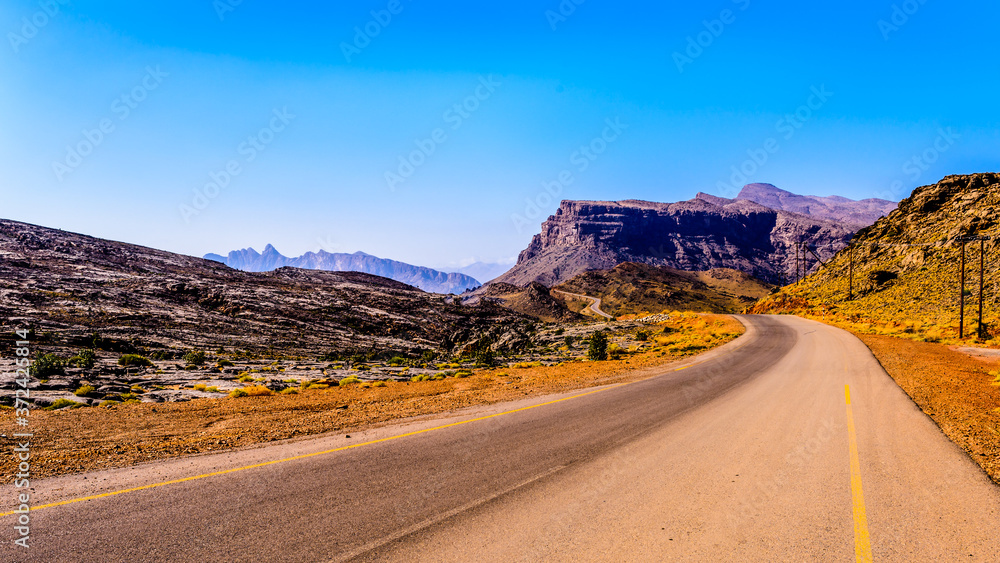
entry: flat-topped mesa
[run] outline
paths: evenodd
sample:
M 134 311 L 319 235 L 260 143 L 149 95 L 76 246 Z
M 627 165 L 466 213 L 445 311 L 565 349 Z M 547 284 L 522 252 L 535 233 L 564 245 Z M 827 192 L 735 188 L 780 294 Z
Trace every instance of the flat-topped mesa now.
M 751 196 L 776 196 L 782 205 L 799 205 L 799 196 L 812 202 L 807 214 L 771 208 L 743 196 L 734 200 L 703 194 L 689 201 L 664 203 L 635 200 L 611 201 L 562 201 L 556 213 L 542 224 L 541 231 L 520 255 L 516 267 L 494 281 L 523 285 L 535 281 L 551 286 L 568 280 L 584 271 L 611 268 L 625 262 L 635 262 L 687 270 L 736 269 L 772 283 L 783 283 L 795 274 L 795 245 L 801 241 L 810 243 L 824 258 L 831 256 L 848 242 L 856 230 L 868 224 L 826 219 L 815 215 L 830 215 L 832 209 L 844 213 L 860 203 L 857 213 L 848 217 L 862 217 L 869 208 L 883 209 L 882 200 L 849 201 L 844 198 L 819 198 L 800 196 L 772 188 L 785 196 L 759 186 L 745 190 Z

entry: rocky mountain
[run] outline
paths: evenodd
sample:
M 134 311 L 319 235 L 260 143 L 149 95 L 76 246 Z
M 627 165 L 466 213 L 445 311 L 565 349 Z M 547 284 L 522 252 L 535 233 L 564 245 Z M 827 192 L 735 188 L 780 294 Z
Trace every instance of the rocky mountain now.
M 798 213 L 817 218 L 840 222 L 860 228 L 870 225 L 896 208 L 897 204 L 891 201 L 873 198 L 857 201 L 838 196 L 823 197 L 798 195 L 765 183 L 747 184 L 735 199 L 751 201 L 772 209 Z M 722 199 L 698 193 L 699 198 L 706 197 L 715 200 Z
M 260 274 L 235 270 L 217 262 L 0 219 L 0 340 L 12 339 L 15 327 L 31 328 L 38 335 L 36 342 L 43 348 L 94 346 L 95 335 L 105 349 L 177 357 L 188 349 L 265 352 L 316 357 L 330 353 L 398 354 L 417 358 L 421 351 L 453 349 L 465 342 L 485 338 L 501 351 L 523 340 L 530 319 L 491 304 L 477 308 L 448 305 L 444 296 L 426 293 L 401 282 L 364 273 L 303 270 L 286 267 Z
M 753 310 L 760 313 L 791 312 L 816 315 L 858 324 L 858 330 L 936 340 L 952 340 L 958 337 L 962 249 L 959 237 L 990 237 L 989 241 L 966 243 L 965 337 L 975 336 L 978 316 L 980 258 L 984 267 L 983 299 L 988 338 L 995 345 L 1000 344 L 1000 297 L 996 291 L 1000 284 L 1000 245 L 996 242 L 1000 233 L 1000 173 L 947 176 L 937 184 L 919 187 L 890 214 L 858 232 L 849 247 L 800 283 L 786 288 L 760 302 Z
M 769 293 L 774 287 L 739 271 L 728 269 L 720 269 L 698 272 L 686 271 L 635 263 L 623 263 L 610 270 L 598 270 L 586 272 L 553 288 L 555 290 L 601 298 L 603 311 L 615 316 L 630 314 L 656 314 L 666 311 L 691 311 L 725 313 L 738 313 Z
M 626 261 L 696 271 L 724 268 L 739 270 L 770 283 L 782 283 L 794 277 L 797 243 L 806 242 L 824 257 L 830 257 L 850 240 L 857 227 L 808 215 L 770 208 L 748 200 L 701 197 L 685 202 L 661 203 L 633 200 L 610 202 L 586 201 L 563 201 L 555 214 L 542 224 L 541 232 L 520 255 L 516 266 L 494 281 L 523 286 L 534 280 L 551 287 L 589 270 L 608 270 Z
M 442 268 L 441 271 L 452 273 L 461 273 L 480 281 L 485 284 L 505 273 L 511 268 L 512 264 L 508 263 L 494 263 L 478 261 L 460 268 Z
M 250 248 L 230 252 L 226 257 L 216 254 L 206 254 L 204 258 L 225 264 L 229 267 L 248 272 L 266 272 L 287 266 L 304 269 L 332 271 L 348 271 L 368 273 L 402 282 L 428 292 L 445 294 L 458 293 L 477 288 L 481 285 L 475 278 L 459 273 L 447 273 L 392 260 L 380 258 L 361 252 L 350 254 L 344 253 L 310 252 L 298 257 L 286 257 L 276 250 L 272 245 L 268 244 L 262 253 Z

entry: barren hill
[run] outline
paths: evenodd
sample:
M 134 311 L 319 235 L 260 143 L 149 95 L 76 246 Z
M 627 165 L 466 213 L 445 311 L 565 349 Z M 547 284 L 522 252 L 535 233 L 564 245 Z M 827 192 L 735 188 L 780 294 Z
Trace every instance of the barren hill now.
M 333 351 L 376 351 L 381 354 L 412 354 L 423 350 L 446 349 L 489 333 L 492 341 L 517 342 L 529 320 L 500 306 L 460 307 L 446 304 L 444 298 L 389 279 L 357 272 L 328 272 L 282 268 L 265 274 L 236 271 L 217 262 L 0 219 L 0 333 L 7 339 L 16 326 L 35 329 L 41 344 L 51 346 L 89 346 L 96 332 L 103 342 L 122 351 L 161 351 L 169 354 L 188 348 L 262 351 L 272 349 L 288 355 L 302 354 L 314 356 Z
M 840 222 L 860 228 L 870 225 L 893 211 L 897 206 L 896 202 L 874 198 L 857 201 L 838 196 L 823 197 L 798 195 L 765 183 L 747 184 L 735 199 L 752 201 L 772 209 L 804 214 L 817 218 Z
M 553 289 L 601 298 L 603 310 L 615 316 L 627 314 L 652 313 L 675 310 L 726 313 L 739 312 L 772 290 L 771 286 L 736 270 L 720 269 L 698 272 L 684 271 L 635 263 L 623 263 L 610 270 L 591 271 L 581 274 Z
M 990 339 L 997 338 L 999 317 L 997 309 L 1000 299 L 996 290 L 1000 285 L 1000 247 L 995 239 L 1000 235 L 1000 173 L 948 176 L 935 185 L 919 187 L 888 216 L 858 232 L 850 246 L 801 283 L 765 299 L 754 308 L 755 312 L 798 312 L 828 315 L 866 325 L 862 329 L 913 335 L 931 340 L 956 338 L 958 333 L 960 286 L 961 245 L 957 239 L 964 236 L 987 236 L 993 239 L 984 244 L 984 309 Z M 966 244 L 966 335 L 975 334 L 979 292 L 980 242 Z M 851 294 L 852 254 L 853 258 L 853 300 Z

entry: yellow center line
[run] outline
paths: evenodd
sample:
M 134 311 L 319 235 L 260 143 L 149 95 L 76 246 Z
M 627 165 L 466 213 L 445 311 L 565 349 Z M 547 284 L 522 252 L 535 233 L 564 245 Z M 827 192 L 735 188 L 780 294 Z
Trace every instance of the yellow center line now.
M 851 398 L 849 385 L 845 385 L 847 423 L 849 440 L 851 475 L 851 484 L 853 504 L 854 532 L 856 562 L 861 563 L 872 563 L 873 559 L 864 498 L 857 441 L 851 403 Z
M 35 511 L 146 490 L 203 479 L 310 458 L 395 440 L 499 417 L 538 408 L 595 394 L 641 381 L 636 381 L 621 383 L 575 395 L 546 402 L 480 417 L 439 426 L 327 450 L 249 465 L 216 472 L 156 483 L 84 497 L 72 499 L 31 507 L 31 511 Z M 678 371 L 702 364 L 710 359 L 672 370 Z M 0 517 L 15 515 L 15 511 L 0 513 Z M 726 353 L 732 353 L 747 345 L 743 344 Z

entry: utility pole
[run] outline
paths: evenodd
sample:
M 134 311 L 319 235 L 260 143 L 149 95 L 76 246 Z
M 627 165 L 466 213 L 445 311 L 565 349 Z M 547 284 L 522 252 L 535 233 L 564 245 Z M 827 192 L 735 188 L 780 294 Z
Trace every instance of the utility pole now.
M 964 329 L 965 289 L 965 253 L 966 241 L 963 237 L 960 241 L 961 248 L 960 273 L 960 315 L 959 338 L 961 340 L 964 336 Z
M 849 258 L 849 296 L 848 300 L 853 300 L 853 262 L 854 247 L 850 246 L 848 250 Z
M 983 322 L 984 277 L 984 265 L 985 243 L 985 237 L 980 237 L 980 267 L 978 321 L 978 336 L 979 340 L 985 340 L 985 332 Z
M 983 339 L 985 335 L 985 328 L 982 321 L 984 294 L 985 242 L 991 237 L 983 236 L 964 236 L 957 239 L 961 246 L 961 255 L 960 266 L 961 270 L 960 279 L 960 317 L 959 338 L 962 339 L 964 334 L 965 284 L 966 255 L 965 248 L 967 243 L 978 241 L 980 242 L 980 269 L 978 315 L 977 334 L 979 339 Z

